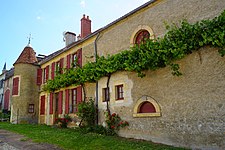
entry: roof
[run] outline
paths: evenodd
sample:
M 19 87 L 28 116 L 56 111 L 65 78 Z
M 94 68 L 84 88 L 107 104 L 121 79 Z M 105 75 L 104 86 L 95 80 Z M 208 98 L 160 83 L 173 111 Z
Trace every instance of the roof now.
M 6 80 L 14 76 L 14 68 L 12 68 L 6 72 L 5 80 Z
M 140 10 L 144 8 L 149 6 L 151 4 L 157 1 L 158 0 L 151 0 L 149 1 L 137 8 L 126 14 L 112 22 L 102 28 L 101 28 L 90 34 L 84 38 L 78 41 L 76 41 L 65 47 L 64 48 L 57 51 L 49 55 L 43 60 L 39 63 L 42 64 L 43 64 L 49 61 L 53 58 L 70 49 L 70 48 L 75 46 L 78 45 L 78 44 L 83 42 L 96 35 L 102 31 L 108 28 L 124 19 L 134 14 Z
M 14 64 L 14 65 L 17 64 L 21 63 L 30 64 L 36 64 L 37 62 L 36 54 L 32 47 L 31 48 L 28 44 L 28 46 L 26 46 L 22 52 L 19 57 Z

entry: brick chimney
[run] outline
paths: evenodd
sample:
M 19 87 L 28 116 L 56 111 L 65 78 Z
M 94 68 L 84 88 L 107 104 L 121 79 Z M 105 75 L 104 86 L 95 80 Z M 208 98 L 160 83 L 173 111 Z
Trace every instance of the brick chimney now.
M 90 20 L 88 15 L 86 18 L 84 13 L 82 20 L 81 18 L 81 38 L 83 38 L 89 35 L 90 33 L 91 35 L 91 20 Z

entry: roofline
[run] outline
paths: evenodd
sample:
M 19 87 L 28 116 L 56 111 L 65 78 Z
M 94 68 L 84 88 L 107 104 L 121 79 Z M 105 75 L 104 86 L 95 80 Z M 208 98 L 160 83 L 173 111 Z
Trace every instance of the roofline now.
M 57 52 L 60 51 L 62 52 L 60 52 L 54 56 L 50 58 L 46 57 L 48 58 L 42 60 L 39 64 L 41 65 L 49 61 L 53 58 L 54 58 L 59 55 L 73 47 L 85 41 L 86 40 L 87 40 L 94 36 L 110 27 L 124 19 L 134 14 L 140 10 L 144 8 L 149 6 L 151 4 L 157 1 L 158 0 L 151 0 L 133 10 L 128 13 L 124 15 L 112 22 L 102 28 L 101 28 L 90 34 L 84 38 L 78 41 L 76 41 L 65 47 L 49 55 L 48 56 L 52 55 Z

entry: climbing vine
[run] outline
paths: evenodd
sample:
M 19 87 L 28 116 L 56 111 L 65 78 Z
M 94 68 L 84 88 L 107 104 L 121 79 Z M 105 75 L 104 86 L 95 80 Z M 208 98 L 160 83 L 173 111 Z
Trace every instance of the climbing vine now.
M 159 38 L 155 40 L 148 39 L 143 43 L 139 45 L 135 45 L 129 49 L 113 55 L 105 57 L 104 56 L 98 57 L 96 62 L 89 62 L 82 67 L 73 68 L 66 70 L 64 74 L 60 74 L 56 76 L 54 80 L 48 80 L 43 89 L 43 90 L 48 91 L 54 91 L 67 86 L 84 84 L 86 82 L 94 82 L 98 80 L 104 76 L 108 76 L 117 71 L 124 70 L 137 72 L 139 77 L 143 77 L 146 75 L 142 72 L 145 70 L 154 70 L 170 65 L 172 70 L 172 74 L 178 76 L 182 74 L 179 70 L 179 65 L 172 63 L 176 60 L 180 59 L 206 45 L 214 46 L 219 48 L 219 52 L 223 57 L 225 54 L 225 10 L 221 15 L 211 20 L 205 20 L 198 22 L 194 24 L 190 24 L 186 21 L 182 21 L 179 27 L 175 25 L 167 26 L 168 31 L 163 38 Z

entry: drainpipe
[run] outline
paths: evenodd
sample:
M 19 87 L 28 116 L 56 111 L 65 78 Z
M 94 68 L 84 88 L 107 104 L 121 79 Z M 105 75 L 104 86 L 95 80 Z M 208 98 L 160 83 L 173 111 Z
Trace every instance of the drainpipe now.
M 96 81 L 96 109 L 97 113 L 95 114 L 97 114 L 96 118 L 96 122 L 98 125 L 98 81 Z M 99 39 L 100 33 L 101 32 L 99 32 L 94 42 L 94 47 L 95 59 L 95 63 L 97 60 L 97 40 Z

